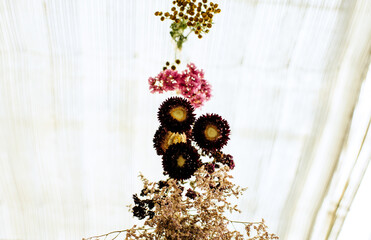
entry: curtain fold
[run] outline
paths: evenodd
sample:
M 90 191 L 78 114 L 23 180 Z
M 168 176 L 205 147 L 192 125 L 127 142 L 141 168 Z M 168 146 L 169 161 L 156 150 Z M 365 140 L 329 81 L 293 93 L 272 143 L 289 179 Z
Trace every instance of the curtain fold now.
M 158 10 L 168 11 L 172 1 L 148 0 L 68 0 L 64 1 L 44 0 L 1 0 L 0 6 L 0 239 L 77 239 L 118 229 L 130 228 L 136 221 L 125 206 L 132 203 L 132 194 L 140 191 L 139 171 L 153 181 L 164 179 L 160 160 L 152 146 L 152 138 L 159 124 L 156 116 L 158 107 L 170 94 L 159 95 L 149 93 L 147 80 L 161 71 L 165 61 L 174 61 L 175 51 L 169 33 L 169 22 L 161 22 L 153 13 Z M 236 167 L 233 173 L 236 183 L 249 188 L 238 202 L 243 213 L 232 217 L 237 220 L 266 220 L 271 232 L 276 232 L 283 239 L 321 239 L 330 231 L 330 239 L 335 239 L 340 229 L 332 231 L 325 214 L 339 193 L 334 190 L 337 181 L 345 185 L 347 176 L 337 174 L 348 134 L 365 131 L 355 125 L 351 129 L 353 111 L 357 106 L 359 93 L 369 65 L 370 45 L 371 2 L 364 0 L 328 0 L 276 1 L 221 0 L 219 4 L 222 12 L 215 17 L 215 23 L 209 34 L 200 39 L 190 37 L 179 56 L 182 61 L 181 68 L 191 61 L 204 72 L 213 89 L 213 97 L 196 114 L 215 112 L 227 119 L 231 127 L 231 140 L 224 150 L 234 156 Z M 356 178 L 355 185 L 360 184 L 362 178 Z M 363 146 L 366 152 L 371 147 Z M 336 217 L 335 222 L 343 222 Z

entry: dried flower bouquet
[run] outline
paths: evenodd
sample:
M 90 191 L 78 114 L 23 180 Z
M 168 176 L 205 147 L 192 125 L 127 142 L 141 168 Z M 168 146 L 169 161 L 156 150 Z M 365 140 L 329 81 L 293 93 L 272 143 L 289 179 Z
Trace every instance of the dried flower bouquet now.
M 230 127 L 227 121 L 215 113 L 201 115 L 197 119 L 194 112 L 195 108 L 201 107 L 211 96 L 211 85 L 205 80 L 203 71 L 196 68 L 193 63 L 189 63 L 183 72 L 178 72 L 175 65 L 180 64 L 180 60 L 176 58 L 174 66 L 167 62 L 158 76 L 148 78 L 149 88 L 152 93 L 162 93 L 166 91 L 173 91 L 180 96 L 171 97 L 167 99 L 160 105 L 157 116 L 160 124 L 153 138 L 153 145 L 157 155 L 161 157 L 164 174 L 168 176 L 166 180 L 151 182 L 141 174 L 139 176 L 143 183 L 143 188 L 139 195 L 133 194 L 134 205 L 129 207 L 134 217 L 144 221 L 143 226 L 134 225 L 131 229 L 120 230 L 97 236 L 90 237 L 82 240 L 115 239 L 122 237 L 126 239 L 186 240 L 195 239 L 200 240 L 213 239 L 228 240 L 233 239 L 264 240 L 279 239 L 275 234 L 268 233 L 264 220 L 257 222 L 244 222 L 231 220 L 226 217 L 226 213 L 240 212 L 236 205 L 231 203 L 231 198 L 239 198 L 245 189 L 234 184 L 231 179 L 230 171 L 234 169 L 235 163 L 232 155 L 223 152 L 222 148 L 227 145 L 230 134 Z M 171 13 L 158 11 L 154 14 L 163 20 L 168 19 L 172 20 L 170 35 L 175 42 L 177 50 L 181 49 L 189 34 L 193 32 L 200 38 L 209 31 L 213 23 L 213 15 L 221 12 L 218 4 L 205 0 L 174 0 Z M 244 233 L 231 229 L 232 224 L 243 224 L 245 229 Z

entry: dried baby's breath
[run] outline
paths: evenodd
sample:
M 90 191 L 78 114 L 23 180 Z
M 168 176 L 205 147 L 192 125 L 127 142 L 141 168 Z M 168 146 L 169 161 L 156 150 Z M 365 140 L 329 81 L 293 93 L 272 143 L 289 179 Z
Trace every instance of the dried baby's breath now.
M 203 166 L 196 171 L 193 178 L 180 184 L 177 180 L 169 178 L 166 182 L 165 187 L 159 188 L 159 184 L 155 182 L 151 182 L 141 174 L 139 176 L 143 183 L 144 187 L 142 192 L 146 200 L 151 199 L 154 203 L 154 216 L 146 219 L 142 227 L 134 226 L 130 229 L 112 232 L 108 234 L 89 238 L 85 240 L 108 239 L 107 237 L 115 237 L 109 239 L 117 239 L 118 235 L 123 234 L 124 239 L 170 239 L 168 240 L 182 239 L 186 240 L 193 239 L 216 239 L 225 240 L 233 239 L 264 240 L 279 239 L 276 235 L 268 233 L 264 220 L 260 222 L 247 222 L 231 221 L 225 216 L 225 212 L 240 212 L 236 205 L 230 204 L 230 198 L 239 198 L 246 189 L 231 183 L 232 176 L 229 173 L 230 170 L 228 165 L 215 170 L 211 175 Z M 229 225 L 233 223 L 245 224 L 245 236 L 241 233 L 235 230 L 230 230 Z M 197 193 L 195 197 L 191 198 L 187 196 L 187 192 L 183 186 L 189 186 L 191 191 Z

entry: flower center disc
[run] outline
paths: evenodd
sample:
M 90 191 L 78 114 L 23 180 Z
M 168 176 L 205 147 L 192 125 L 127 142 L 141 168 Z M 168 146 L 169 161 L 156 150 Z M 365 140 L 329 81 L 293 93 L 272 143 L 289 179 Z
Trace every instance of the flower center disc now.
M 184 159 L 182 155 L 180 156 L 179 156 L 177 160 L 177 164 L 179 167 L 183 167 L 185 163 L 186 159 Z
M 217 139 L 220 135 L 220 133 L 216 126 L 212 125 L 208 125 L 205 130 L 205 132 L 204 130 L 205 136 L 208 140 L 213 141 Z
M 175 119 L 180 122 L 185 120 L 187 115 L 186 109 L 182 108 L 184 107 L 179 106 L 179 107 L 174 108 L 170 110 L 170 115 Z

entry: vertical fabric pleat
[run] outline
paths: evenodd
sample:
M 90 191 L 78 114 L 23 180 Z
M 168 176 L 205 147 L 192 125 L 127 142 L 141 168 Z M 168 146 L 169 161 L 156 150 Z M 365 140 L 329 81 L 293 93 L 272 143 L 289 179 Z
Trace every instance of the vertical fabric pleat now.
M 0 239 L 76 239 L 113 230 L 128 228 L 140 222 L 133 219 L 126 205 L 132 204 L 132 194 L 141 190 L 141 184 L 137 176 L 140 171 L 152 181 L 164 179 L 160 158 L 152 147 L 152 138 L 159 124 L 156 115 L 159 104 L 171 94 L 157 95 L 149 94 L 147 78 L 158 74 L 165 62 L 174 60 L 175 47 L 169 35 L 169 21 L 162 22 L 153 13 L 158 10 L 165 12 L 171 8 L 171 1 L 155 0 L 31 0 L 0 0 Z M 222 10 L 209 33 L 200 40 L 191 35 L 179 56 L 182 61 L 181 68 L 191 61 L 203 70 L 213 89 L 213 97 L 196 114 L 215 112 L 227 119 L 231 126 L 231 139 L 224 151 L 234 156 L 236 167 L 233 171 L 236 183 L 249 188 L 238 202 L 243 213 L 232 219 L 256 221 L 264 218 L 271 230 L 287 240 L 337 238 L 343 223 L 337 216 L 346 217 L 335 211 L 332 204 L 339 199 L 338 180 L 344 186 L 349 173 L 339 167 L 344 157 L 348 135 L 358 131 L 364 133 L 352 117 L 369 64 L 370 46 L 370 3 L 365 0 L 221 0 L 219 4 Z M 354 183 L 341 203 L 349 208 L 363 177 L 352 177 Z M 357 164 L 352 154 L 346 162 L 359 168 L 356 175 L 363 176 L 367 168 L 368 146 L 364 145 L 364 162 Z M 327 218 L 326 211 L 333 211 L 333 219 Z M 342 176 L 334 172 L 346 172 Z

